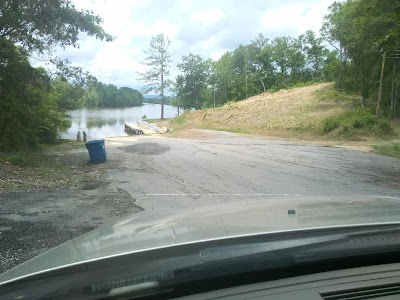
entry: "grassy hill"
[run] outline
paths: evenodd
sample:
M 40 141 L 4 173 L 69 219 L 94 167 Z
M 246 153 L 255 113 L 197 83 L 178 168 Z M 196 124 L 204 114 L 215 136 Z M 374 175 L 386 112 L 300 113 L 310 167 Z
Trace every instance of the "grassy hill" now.
M 176 118 L 169 120 L 168 126 L 175 128 L 171 135 L 177 137 L 188 136 L 188 129 L 194 129 L 198 128 L 220 130 L 272 137 L 289 138 L 339 144 L 353 144 L 374 146 L 379 144 L 381 149 L 393 146 L 396 151 L 400 144 L 399 140 L 400 135 L 399 120 L 392 120 L 374 117 L 374 108 L 360 108 L 360 96 L 341 93 L 336 91 L 333 83 L 322 83 L 301 87 L 278 91 L 274 93 L 267 92 L 238 102 L 230 102 L 220 107 L 188 112 Z

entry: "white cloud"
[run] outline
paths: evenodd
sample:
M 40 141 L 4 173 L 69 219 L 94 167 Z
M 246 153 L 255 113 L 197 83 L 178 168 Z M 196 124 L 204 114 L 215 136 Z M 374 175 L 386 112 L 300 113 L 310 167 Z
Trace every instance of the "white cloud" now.
M 81 40 L 79 49 L 68 48 L 64 51 L 60 51 L 58 55 L 69 59 L 74 64 L 80 66 L 94 75 L 103 82 L 118 85 L 135 86 L 139 84 L 136 72 L 143 71 L 143 67 L 140 63 L 145 57 L 143 51 L 148 48 L 151 37 L 161 33 L 166 34 L 171 40 L 171 50 L 174 54 L 174 66 L 178 63 L 182 56 L 190 53 L 199 54 L 206 58 L 218 59 L 221 55 L 241 44 L 247 44 L 260 32 L 268 38 L 272 39 L 277 36 L 287 35 L 296 36 L 310 29 L 318 32 L 322 22 L 322 18 L 332 0 L 282 0 L 278 1 L 264 0 L 243 1 L 239 0 L 199 0 L 195 1 L 175 0 L 72 0 L 78 9 L 88 9 L 99 15 L 104 19 L 103 28 L 117 38 L 111 43 L 98 41 L 93 38 L 85 37 Z M 171 69 L 172 77 L 176 77 L 176 66 Z
M 202 11 L 194 15 L 190 18 L 192 21 L 197 22 L 203 25 L 207 26 L 213 24 L 222 19 L 225 15 L 222 11 L 221 9 L 216 8 L 210 10 Z
M 319 30 L 321 27 L 324 14 L 326 14 L 328 6 L 333 2 L 329 0 L 324 0 L 308 6 L 307 2 L 295 2 L 266 12 L 262 19 L 262 23 L 266 31 L 270 30 L 276 32 L 290 32 L 294 36 L 301 34 L 310 29 L 319 34 Z

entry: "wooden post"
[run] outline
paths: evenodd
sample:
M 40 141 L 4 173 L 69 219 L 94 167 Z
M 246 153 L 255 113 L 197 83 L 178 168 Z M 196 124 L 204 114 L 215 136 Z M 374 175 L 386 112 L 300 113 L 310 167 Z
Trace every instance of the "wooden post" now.
M 386 55 L 386 54 L 385 50 L 383 53 L 383 57 L 381 71 L 380 81 L 379 88 L 377 103 L 376 110 L 376 114 L 378 117 L 380 110 L 380 108 L 382 100 L 382 93 L 383 85 L 384 71 Z

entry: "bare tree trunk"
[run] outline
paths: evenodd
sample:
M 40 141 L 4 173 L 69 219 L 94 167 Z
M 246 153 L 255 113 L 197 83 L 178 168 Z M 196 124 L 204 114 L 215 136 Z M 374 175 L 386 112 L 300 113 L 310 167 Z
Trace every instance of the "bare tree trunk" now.
M 361 85 L 362 83 L 361 89 L 362 97 L 361 102 L 361 106 L 364 107 L 365 107 L 368 97 L 368 91 L 366 79 L 363 73 L 361 72 L 360 71 L 361 75 Z
M 394 104 L 394 114 L 396 117 L 396 113 L 398 104 L 398 87 L 397 82 L 395 86 L 394 99 L 395 97 Z
M 376 110 L 376 115 L 379 115 L 381 103 L 382 101 L 382 93 L 383 85 L 384 71 L 386 55 L 386 52 L 383 52 L 383 56 L 381 72 L 379 88 L 378 95 Z
M 265 94 L 266 88 L 265 90 L 265 86 L 262 80 L 260 79 L 258 80 L 262 83 L 264 92 Z
M 247 73 L 245 73 L 245 81 L 246 95 L 246 100 L 248 97 L 248 80 Z
M 339 48 L 339 70 L 338 79 L 337 90 L 339 90 L 343 88 L 343 80 L 345 68 L 346 63 L 347 59 L 346 49 L 341 46 L 343 45 L 340 45 Z
M 164 118 L 164 73 L 163 64 L 161 67 L 161 120 L 165 119 Z
M 392 82 L 391 97 L 391 110 L 393 117 L 395 114 L 395 92 L 396 74 L 396 61 L 394 61 L 393 68 Z
M 397 108 L 399 100 L 398 99 L 398 90 L 397 75 L 396 77 L 395 85 L 394 98 L 394 115 L 396 115 Z M 398 66 L 400 69 L 400 59 L 399 62 L 399 66 Z
M 215 86 L 214 84 L 213 91 L 213 106 L 215 109 L 215 93 L 216 91 Z

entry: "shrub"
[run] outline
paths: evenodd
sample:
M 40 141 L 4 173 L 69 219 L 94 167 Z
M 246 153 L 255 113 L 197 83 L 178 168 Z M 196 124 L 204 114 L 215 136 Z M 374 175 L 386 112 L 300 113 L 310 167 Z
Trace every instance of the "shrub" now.
M 381 134 L 388 135 L 393 133 L 393 128 L 389 121 L 387 120 L 381 120 L 374 126 L 374 130 L 377 134 Z
M 352 117 L 351 116 L 350 124 L 353 128 L 357 129 L 364 128 L 370 128 L 374 125 L 377 124 L 378 120 L 376 116 L 371 115 L 369 112 L 364 111 L 359 114 L 359 115 Z
M 182 114 L 170 120 L 170 123 L 173 124 L 180 125 L 186 122 L 186 115 L 184 114 Z
M 324 133 L 328 133 L 339 127 L 341 123 L 341 120 L 340 116 L 334 116 L 326 118 L 323 124 L 323 131 Z
M 279 89 L 280 88 L 276 86 L 272 86 L 269 90 L 270 93 L 274 93 L 278 91 Z

